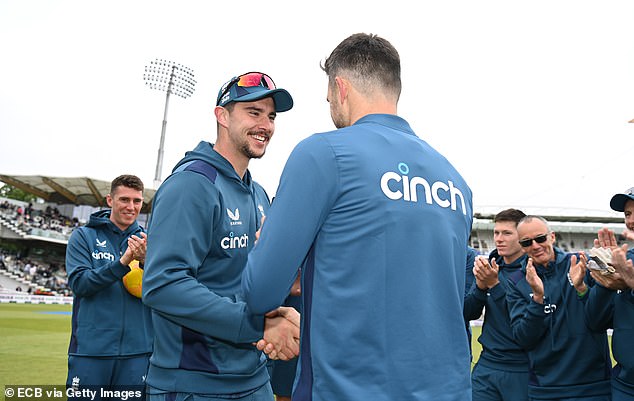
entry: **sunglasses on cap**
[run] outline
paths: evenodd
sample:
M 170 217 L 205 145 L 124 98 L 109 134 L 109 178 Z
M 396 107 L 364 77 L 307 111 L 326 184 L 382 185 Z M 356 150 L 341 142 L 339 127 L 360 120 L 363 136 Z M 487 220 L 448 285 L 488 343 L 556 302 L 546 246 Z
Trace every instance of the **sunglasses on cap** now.
M 274 81 L 267 74 L 258 72 L 249 72 L 233 78 L 233 79 L 228 82 L 218 97 L 218 103 L 230 90 L 234 85 L 247 88 L 252 87 L 263 87 L 267 89 L 272 90 L 276 89 Z
M 548 234 L 542 234 L 532 238 L 520 240 L 519 243 L 521 247 L 527 247 L 531 246 L 533 241 L 534 241 L 539 244 L 544 243 L 548 238 Z

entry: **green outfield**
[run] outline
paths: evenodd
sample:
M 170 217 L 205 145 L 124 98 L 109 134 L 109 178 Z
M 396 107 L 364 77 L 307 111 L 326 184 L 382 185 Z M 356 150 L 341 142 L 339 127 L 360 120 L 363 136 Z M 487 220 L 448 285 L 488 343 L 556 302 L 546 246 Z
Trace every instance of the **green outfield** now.
M 8 384 L 49 385 L 64 385 L 67 371 L 67 351 L 70 333 L 71 319 L 71 305 L 5 304 L 0 304 L 0 383 L 3 387 Z M 477 339 L 482 331 L 480 327 L 474 325 L 473 330 L 473 364 L 477 361 L 481 349 Z M 4 400 L 3 393 L 0 400 Z
M 67 363 L 67 349 L 69 340 L 71 324 L 71 305 L 17 304 L 0 303 L 0 369 L 0 379 L 3 386 L 7 384 L 22 384 L 63 385 L 66 379 Z
M 65 384 L 67 369 L 67 351 L 70 333 L 71 317 L 71 305 L 4 304 L 0 304 L 0 362 L 0 379 L 3 386 L 7 384 L 25 384 L 56 385 Z M 473 327 L 473 341 L 474 363 L 480 352 L 480 345 L 476 340 L 480 334 L 480 327 Z

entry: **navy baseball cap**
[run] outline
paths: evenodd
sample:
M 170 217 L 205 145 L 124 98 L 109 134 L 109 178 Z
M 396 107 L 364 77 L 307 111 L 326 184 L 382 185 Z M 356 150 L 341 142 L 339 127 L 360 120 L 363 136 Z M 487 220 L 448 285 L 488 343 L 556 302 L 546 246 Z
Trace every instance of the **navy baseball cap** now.
M 614 211 L 624 212 L 625 208 L 625 204 L 626 204 L 628 200 L 634 200 L 634 187 L 633 187 L 623 192 L 625 193 L 620 193 L 613 196 L 610 202 L 610 206 Z
M 263 98 L 270 97 L 274 100 L 276 112 L 282 112 L 290 110 L 293 106 L 293 100 L 290 94 L 286 90 L 276 87 L 272 79 L 266 74 L 259 72 L 249 72 L 233 78 L 224 84 L 219 91 L 216 106 L 224 106 L 231 102 L 246 102 L 255 101 Z

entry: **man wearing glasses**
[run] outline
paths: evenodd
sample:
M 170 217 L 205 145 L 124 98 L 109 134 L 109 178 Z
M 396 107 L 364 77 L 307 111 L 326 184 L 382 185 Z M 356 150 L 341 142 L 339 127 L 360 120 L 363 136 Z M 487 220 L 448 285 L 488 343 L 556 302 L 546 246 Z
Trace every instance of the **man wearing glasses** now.
M 298 313 L 292 308 L 280 308 L 277 316 L 265 317 L 261 314 L 251 313 L 239 295 L 241 274 L 263 218 L 269 207 L 269 199 L 263 188 L 253 181 L 247 167 L 251 159 L 262 157 L 274 133 L 276 113 L 290 110 L 293 105 L 292 97 L 286 90 L 277 88 L 269 76 L 258 71 L 237 76 L 220 88 L 214 113 L 217 121 L 217 140 L 215 144 L 203 141 L 177 164 L 155 195 L 148 234 L 155 245 L 148 248 L 143 285 L 143 302 L 152 308 L 155 339 L 147 380 L 149 400 L 156 401 L 193 399 L 198 400 L 232 399 L 237 400 L 271 401 L 273 397 L 266 366 L 268 358 L 253 345 L 263 337 L 269 344 L 274 344 L 277 357 L 285 360 L 298 355 L 299 328 L 284 317 L 284 311 Z
M 510 314 L 513 337 L 528 353 L 530 366 L 529 379 L 529 400 L 563 400 L 610 401 L 610 374 L 611 360 L 605 331 L 593 331 L 589 329 L 584 318 L 584 304 L 587 299 L 588 287 L 594 281 L 586 275 L 586 257 L 584 253 L 576 254 L 566 253 L 554 246 L 555 233 L 551 231 L 546 220 L 538 216 L 525 216 L 518 224 L 519 243 L 529 257 L 522 270 L 510 276 L 507 298 Z

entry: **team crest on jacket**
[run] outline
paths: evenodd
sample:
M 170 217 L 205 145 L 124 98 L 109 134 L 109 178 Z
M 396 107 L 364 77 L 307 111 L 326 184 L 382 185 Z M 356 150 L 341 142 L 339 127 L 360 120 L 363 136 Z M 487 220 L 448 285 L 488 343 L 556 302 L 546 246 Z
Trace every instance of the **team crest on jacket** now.
M 240 213 L 238 208 L 235 209 L 235 211 L 231 211 L 228 207 L 226 210 L 228 216 L 230 220 L 230 224 L 233 225 L 241 225 L 242 223 L 240 220 Z

